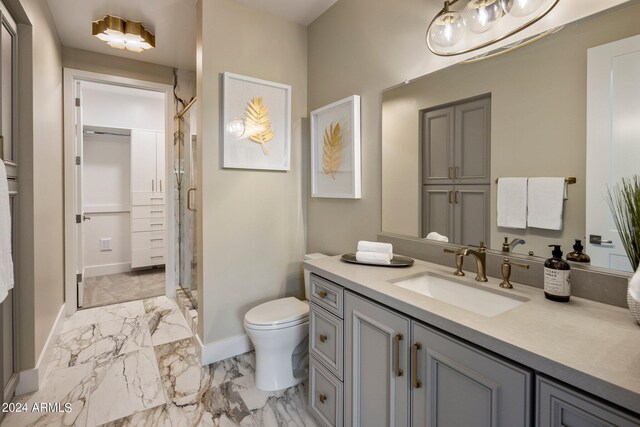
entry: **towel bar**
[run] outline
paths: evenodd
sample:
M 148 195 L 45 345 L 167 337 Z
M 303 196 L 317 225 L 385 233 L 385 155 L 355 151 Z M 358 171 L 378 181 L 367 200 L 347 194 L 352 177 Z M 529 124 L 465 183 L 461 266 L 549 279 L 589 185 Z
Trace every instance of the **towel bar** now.
M 577 178 L 575 177 L 568 177 L 564 180 L 569 184 L 575 184 L 577 182 Z M 498 182 L 499 178 L 496 178 L 495 181 L 496 185 Z

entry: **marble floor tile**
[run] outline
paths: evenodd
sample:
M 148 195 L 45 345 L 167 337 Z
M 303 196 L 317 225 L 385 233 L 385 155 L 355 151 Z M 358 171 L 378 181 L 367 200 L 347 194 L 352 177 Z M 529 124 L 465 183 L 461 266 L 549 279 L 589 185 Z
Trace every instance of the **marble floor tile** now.
M 100 362 L 96 362 L 91 384 L 91 398 L 89 402 L 88 419 L 88 425 L 92 426 L 106 423 L 165 403 L 166 401 L 159 376 L 155 354 L 152 348 L 148 348 L 128 353 Z
M 169 415 L 168 409 L 166 405 L 161 405 L 150 409 L 130 415 L 108 423 L 103 424 L 99 427 L 172 427 L 171 421 Z
M 117 320 L 123 320 L 131 318 L 136 318 L 143 317 L 145 313 L 143 301 L 131 301 L 102 307 L 99 309 L 98 320 L 100 322 L 105 322 Z
M 104 305 L 148 298 L 164 294 L 166 286 L 165 272 L 164 269 L 150 269 L 148 270 L 139 270 L 122 273 L 100 276 L 86 278 L 84 284 L 84 306 L 89 307 L 104 306 Z
M 234 380 L 246 375 L 253 375 L 255 368 L 255 353 L 253 351 L 211 364 L 212 374 L 211 386 L 214 387 L 222 384 L 228 381 Z
M 149 326 L 153 345 L 155 346 L 187 338 L 192 337 L 193 333 L 187 324 L 176 303 L 166 296 L 158 297 L 144 300 L 145 316 Z
M 36 392 L 24 397 L 20 401 L 27 404 L 30 411 L 35 403 L 59 403 L 62 408 L 69 403 L 69 412 L 44 412 L 11 413 L 3 420 L 2 425 L 14 427 L 33 426 L 85 426 L 87 418 L 87 408 L 89 399 L 93 365 L 89 363 L 53 371 L 49 373 L 40 389 Z
M 147 323 L 143 316 L 138 317 L 133 317 L 123 318 L 119 320 L 111 320 L 99 323 L 97 326 L 97 333 L 95 347 L 95 356 L 96 360 L 101 361 L 134 351 L 152 347 L 151 337 Z
M 98 333 L 97 324 L 80 325 L 75 327 L 69 327 L 65 324 L 58 338 L 57 343 L 52 347 L 48 368 L 49 371 L 83 364 L 93 362 L 96 350 L 96 340 Z

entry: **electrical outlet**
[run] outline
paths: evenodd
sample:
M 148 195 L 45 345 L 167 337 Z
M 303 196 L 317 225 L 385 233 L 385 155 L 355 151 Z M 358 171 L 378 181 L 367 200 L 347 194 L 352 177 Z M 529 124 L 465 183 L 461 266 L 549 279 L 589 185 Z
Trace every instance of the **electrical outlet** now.
M 99 242 L 100 244 L 100 251 L 112 251 L 112 238 L 101 238 Z

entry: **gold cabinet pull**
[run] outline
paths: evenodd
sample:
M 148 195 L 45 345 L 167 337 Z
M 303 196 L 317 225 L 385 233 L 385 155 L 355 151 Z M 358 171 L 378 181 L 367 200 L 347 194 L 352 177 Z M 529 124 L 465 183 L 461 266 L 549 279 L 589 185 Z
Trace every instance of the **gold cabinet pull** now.
M 395 373 L 396 377 L 400 377 L 403 376 L 403 371 L 400 367 L 400 343 L 403 339 L 403 335 L 401 334 L 396 334 L 394 338 L 394 347 L 395 369 Z
M 458 191 L 454 191 L 454 204 L 457 204 L 458 202 Z
M 192 192 L 196 190 L 196 188 L 192 187 L 193 188 L 189 188 L 187 192 L 187 201 L 186 206 L 189 211 L 195 212 L 197 210 L 194 208 L 192 208 Z
M 422 382 L 418 378 L 418 351 L 422 349 L 422 345 L 420 342 L 416 342 L 412 347 L 412 384 L 413 388 L 422 388 Z
M 458 173 L 459 167 L 457 166 L 452 169 L 454 169 L 453 174 L 453 179 L 458 179 Z
M 448 170 L 448 177 L 449 179 L 453 179 L 453 175 L 452 170 L 453 172 L 453 167 L 449 167 Z
M 453 203 L 452 199 L 452 195 L 453 191 L 449 190 L 448 193 L 448 200 L 451 205 Z
M 320 394 L 319 397 L 320 402 L 323 404 L 324 404 L 327 399 L 327 396 L 323 394 Z
M 325 299 L 327 296 L 327 292 L 324 291 L 320 291 L 319 294 L 318 294 L 321 299 Z
M 322 333 L 319 337 L 319 338 L 322 343 L 325 343 L 327 339 L 327 336 L 326 335 L 322 335 Z

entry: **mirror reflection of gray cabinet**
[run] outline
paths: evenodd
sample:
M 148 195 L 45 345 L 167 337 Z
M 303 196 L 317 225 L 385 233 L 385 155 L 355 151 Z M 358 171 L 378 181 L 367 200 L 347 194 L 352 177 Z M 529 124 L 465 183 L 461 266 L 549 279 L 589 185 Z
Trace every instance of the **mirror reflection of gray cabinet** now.
M 490 186 L 484 185 L 463 185 L 457 186 L 437 185 L 424 185 L 423 189 L 422 206 L 423 211 L 422 216 L 423 221 L 422 228 L 424 238 L 430 232 L 437 232 L 449 238 L 450 242 L 466 245 L 476 245 L 481 241 L 489 243 Z
M 464 101 L 452 106 L 423 112 L 421 123 L 422 128 L 423 184 L 427 185 L 458 184 L 490 184 L 490 107 L 491 101 L 489 97 L 469 101 Z
M 498 426 L 531 426 L 531 389 L 532 373 L 528 370 L 514 365 L 415 322 L 412 322 L 412 362 L 412 366 L 416 368 L 412 375 L 412 425 L 438 427 L 461 426 L 489 427 Z
M 410 319 L 347 291 L 345 297 L 345 426 L 393 426 L 400 427 L 409 425 L 409 369 L 408 348 Z
M 536 385 L 537 395 L 537 413 L 536 418 L 538 427 L 628 427 L 640 425 L 640 419 L 634 418 L 617 410 L 608 405 L 579 392 L 547 378 L 538 376 Z

